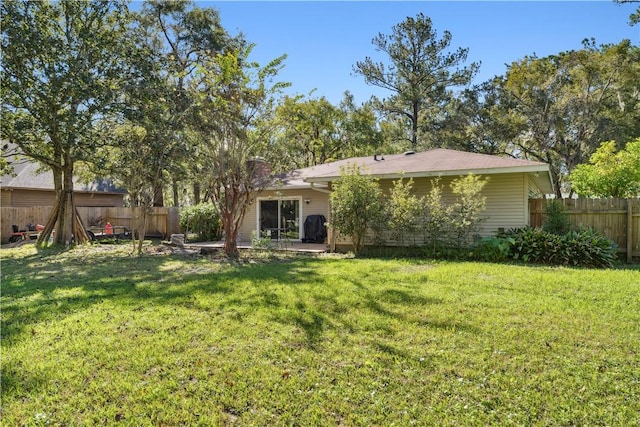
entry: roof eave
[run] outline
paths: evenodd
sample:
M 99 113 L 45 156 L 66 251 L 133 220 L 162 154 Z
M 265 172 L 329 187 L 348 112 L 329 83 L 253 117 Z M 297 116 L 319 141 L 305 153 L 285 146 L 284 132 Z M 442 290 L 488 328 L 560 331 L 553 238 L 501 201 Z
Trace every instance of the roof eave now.
M 543 194 L 555 194 L 555 189 L 551 173 L 548 169 L 546 173 L 542 174 L 537 172 L 535 173 L 531 173 L 533 181 L 534 181 Z
M 378 179 L 397 179 L 401 177 L 410 178 L 448 176 L 458 176 L 471 174 L 478 175 L 504 174 L 507 173 L 536 173 L 545 172 L 549 175 L 549 169 L 546 164 L 537 165 L 519 166 L 493 168 L 473 169 L 440 170 L 436 171 L 401 172 L 382 174 L 369 174 Z M 310 183 L 329 182 L 334 181 L 340 178 L 340 175 L 325 175 L 327 176 L 308 177 L 303 180 Z

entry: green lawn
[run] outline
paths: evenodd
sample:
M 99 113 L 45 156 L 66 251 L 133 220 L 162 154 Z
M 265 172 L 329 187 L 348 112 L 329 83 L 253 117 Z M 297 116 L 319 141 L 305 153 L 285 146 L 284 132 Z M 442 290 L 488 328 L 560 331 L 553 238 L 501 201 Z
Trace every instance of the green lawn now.
M 125 255 L 129 247 L 99 246 L 62 253 L 38 252 L 32 247 L 2 251 L 2 400 L 0 412 L 3 425 L 319 425 L 640 425 L 640 269 L 623 269 L 607 271 L 469 263 L 302 257 L 246 260 L 235 264 L 197 257 L 158 255 L 130 258 Z

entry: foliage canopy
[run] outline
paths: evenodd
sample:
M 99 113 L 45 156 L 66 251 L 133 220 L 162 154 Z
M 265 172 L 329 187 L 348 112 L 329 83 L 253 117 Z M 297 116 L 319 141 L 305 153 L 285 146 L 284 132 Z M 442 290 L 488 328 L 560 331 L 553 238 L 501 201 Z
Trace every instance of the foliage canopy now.
M 623 198 L 640 196 L 640 137 L 627 143 L 625 148 L 616 152 L 616 143 L 612 141 L 604 142 L 589 159 L 589 163 L 577 166 L 570 176 L 573 188 L 582 197 L 610 197 Z

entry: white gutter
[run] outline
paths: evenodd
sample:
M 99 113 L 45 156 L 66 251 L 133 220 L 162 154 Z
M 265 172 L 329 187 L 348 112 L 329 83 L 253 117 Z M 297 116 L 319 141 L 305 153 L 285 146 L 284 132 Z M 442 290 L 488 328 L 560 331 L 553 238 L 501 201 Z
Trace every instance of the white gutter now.
M 330 190 L 323 188 L 316 187 L 314 182 L 310 182 L 310 188 L 313 190 L 324 193 L 329 194 L 333 193 Z

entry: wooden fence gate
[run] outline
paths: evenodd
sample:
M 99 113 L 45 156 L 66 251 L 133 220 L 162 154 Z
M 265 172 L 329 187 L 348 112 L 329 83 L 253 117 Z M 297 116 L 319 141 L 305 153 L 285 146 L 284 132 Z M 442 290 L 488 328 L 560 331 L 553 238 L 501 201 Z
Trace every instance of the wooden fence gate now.
M 640 257 L 640 199 L 618 199 L 611 198 L 607 199 L 534 199 L 529 200 L 530 223 L 531 227 L 543 226 L 546 204 L 556 200 L 564 206 L 569 216 L 571 223 L 576 227 L 589 227 L 597 230 L 617 244 L 619 252 L 625 253 L 628 262 L 632 262 L 632 257 Z

